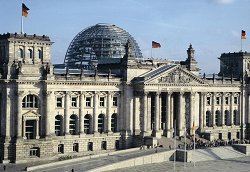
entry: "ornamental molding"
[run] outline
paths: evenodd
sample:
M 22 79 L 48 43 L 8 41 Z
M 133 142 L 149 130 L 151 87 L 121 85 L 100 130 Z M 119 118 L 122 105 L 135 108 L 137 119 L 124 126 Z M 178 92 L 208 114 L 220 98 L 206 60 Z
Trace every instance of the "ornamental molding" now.
M 22 115 L 23 116 L 23 120 L 35 120 L 33 119 L 38 120 L 39 120 L 39 118 L 41 115 L 34 111 L 31 110 L 27 112 Z

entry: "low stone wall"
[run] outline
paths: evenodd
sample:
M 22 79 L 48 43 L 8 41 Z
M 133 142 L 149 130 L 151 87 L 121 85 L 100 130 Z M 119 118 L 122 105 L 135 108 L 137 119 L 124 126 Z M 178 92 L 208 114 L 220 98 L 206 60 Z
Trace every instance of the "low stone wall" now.
M 156 163 L 160 163 L 166 161 L 170 161 L 172 158 L 175 151 L 176 150 L 169 150 L 171 151 L 166 151 L 153 154 L 139 157 L 126 160 L 115 163 L 100 167 L 96 168 L 97 169 L 92 169 L 86 172 L 99 172 L 103 171 L 114 170 L 123 168 L 132 167 L 139 165 L 149 164 Z
M 53 167 L 67 164 L 78 162 L 85 160 L 90 159 L 101 157 L 112 155 L 120 154 L 125 153 L 131 152 L 139 150 L 139 148 L 130 148 L 132 149 L 128 149 L 117 151 L 112 152 L 108 153 L 93 155 L 82 157 L 66 160 L 59 161 L 45 164 L 29 167 L 27 167 L 26 171 L 30 171 Z
M 250 156 L 250 144 L 237 144 L 233 145 L 233 148 L 240 152 L 246 154 L 244 155 Z

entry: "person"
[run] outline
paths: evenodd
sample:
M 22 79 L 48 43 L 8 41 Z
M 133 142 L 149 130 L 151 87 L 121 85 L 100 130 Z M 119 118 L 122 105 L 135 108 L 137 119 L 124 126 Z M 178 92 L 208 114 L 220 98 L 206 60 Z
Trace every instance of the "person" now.
M 171 150 L 171 145 L 169 145 L 169 149 Z
M 74 172 L 74 169 L 72 169 L 71 172 Z
M 6 166 L 4 164 L 3 168 L 4 172 L 6 170 Z
M 155 153 L 159 152 L 158 151 L 157 147 L 154 148 L 156 148 Z

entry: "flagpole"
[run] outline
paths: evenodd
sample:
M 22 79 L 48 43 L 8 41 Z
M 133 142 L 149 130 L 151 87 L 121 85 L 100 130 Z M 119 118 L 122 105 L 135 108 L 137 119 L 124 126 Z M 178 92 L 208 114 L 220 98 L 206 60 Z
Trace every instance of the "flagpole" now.
M 151 45 L 151 59 L 153 59 L 152 54 L 152 49 L 153 49 Z
M 241 50 L 240 50 L 242 53 L 242 37 L 241 40 Z
M 22 13 L 23 9 L 22 10 L 23 0 L 20 2 L 22 3 L 21 6 L 21 34 L 23 34 L 23 17 Z

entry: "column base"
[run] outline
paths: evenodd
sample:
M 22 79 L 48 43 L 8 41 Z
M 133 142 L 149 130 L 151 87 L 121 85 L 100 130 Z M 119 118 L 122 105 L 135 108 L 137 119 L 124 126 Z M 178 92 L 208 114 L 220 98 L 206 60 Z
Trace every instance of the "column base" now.
M 183 129 L 179 129 L 178 134 L 178 136 L 184 136 L 185 132 L 184 134 L 185 131 Z
M 10 162 L 10 160 L 2 160 L 2 164 L 9 164 Z
M 141 131 L 140 134 L 143 138 L 144 137 L 151 136 L 151 132 L 145 131 Z
M 152 133 L 153 137 L 160 138 L 161 138 L 161 134 L 160 131 L 153 131 L 153 135 Z
M 172 134 L 171 130 L 164 130 L 163 135 L 168 138 L 172 138 Z
M 100 133 L 98 131 L 94 131 L 93 135 L 94 133 L 94 136 L 100 136 Z

